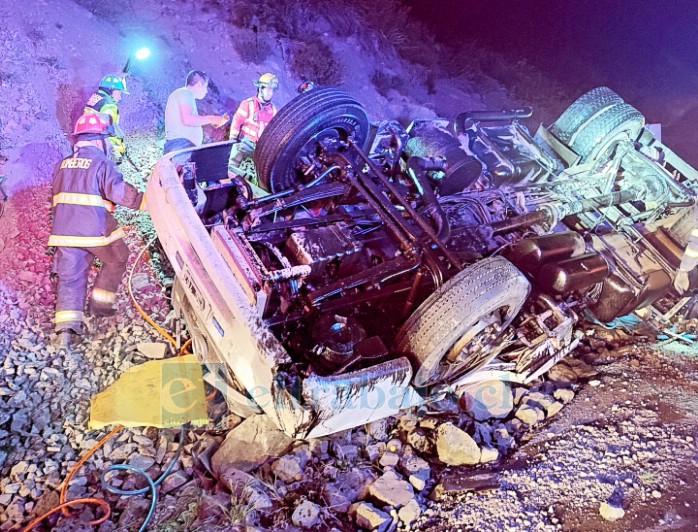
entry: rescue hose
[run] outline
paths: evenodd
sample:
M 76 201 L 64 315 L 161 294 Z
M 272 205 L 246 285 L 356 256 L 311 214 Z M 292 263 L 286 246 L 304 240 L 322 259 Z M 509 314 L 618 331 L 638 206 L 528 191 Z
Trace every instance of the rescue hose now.
M 138 532 L 144 532 L 152 517 L 158 501 L 158 494 L 157 487 L 172 473 L 172 469 L 179 459 L 184 446 L 185 426 L 183 425 L 180 430 L 180 439 L 178 448 L 174 456 L 161 476 L 154 480 L 142 469 L 126 464 L 116 464 L 109 467 L 105 470 L 100 477 L 101 486 L 110 493 L 122 496 L 126 496 L 141 495 L 150 492 L 152 496 L 149 510 Z M 141 476 L 148 483 L 147 487 L 133 490 L 123 490 L 114 486 L 109 485 L 106 478 L 109 473 L 115 471 L 128 471 Z
M 152 516 L 157 503 L 157 493 L 156 488 L 170 473 L 182 453 L 185 426 L 181 426 L 180 444 L 175 455 L 163 474 L 156 481 L 152 481 L 145 471 L 130 465 L 120 464 L 111 466 L 104 471 L 100 478 L 101 485 L 109 492 L 122 495 L 132 495 L 143 494 L 150 490 L 153 495 L 149 511 L 139 531 L 145 530 Z M 111 517 L 111 509 L 108 503 L 102 499 L 94 498 L 81 498 L 68 501 L 67 496 L 68 487 L 73 477 L 86 461 L 102 446 L 125 427 L 122 425 L 118 425 L 85 454 L 71 470 L 65 480 L 62 486 L 58 505 L 29 523 L 21 532 L 30 532 L 35 526 L 60 510 L 67 517 L 71 517 L 68 508 L 81 504 L 94 504 L 103 509 L 104 514 L 99 518 L 86 523 L 97 527 Z M 106 480 L 106 475 L 110 472 L 117 470 L 127 470 L 142 476 L 148 483 L 148 487 L 137 490 L 121 490 L 109 485 Z M 156 240 L 155 236 L 143 247 L 133 264 L 128 279 L 128 291 L 134 305 L 141 316 L 176 348 L 176 342 L 173 337 L 156 324 L 145 312 L 137 302 L 132 290 L 132 276 L 138 263 L 145 251 Z M 188 339 L 177 354 L 181 356 L 192 343 L 192 339 Z
M 135 298 L 132 289 L 132 277 L 138 263 L 145 251 L 150 247 L 157 237 L 153 237 L 142 249 L 136 258 L 132 266 L 128 279 L 128 291 L 133 304 L 136 309 L 143 318 L 159 333 L 167 340 L 171 343 L 174 349 L 177 349 L 177 341 L 161 327 L 144 311 Z M 192 343 L 192 339 L 190 337 L 177 352 L 177 356 L 180 356 L 184 354 Z
M 153 481 L 144 470 L 127 464 L 116 464 L 107 468 L 100 477 L 101 486 L 111 493 L 123 496 L 141 495 L 150 491 L 152 495 L 150 509 L 138 532 L 144 532 L 151 519 L 158 501 L 157 487 L 171 474 L 174 467 L 181 455 L 184 445 L 185 425 L 180 428 L 180 437 L 179 446 L 175 454 L 165 470 L 157 480 Z M 111 508 L 105 500 L 94 498 L 83 498 L 67 501 L 67 490 L 72 478 L 87 460 L 108 441 L 124 428 L 123 424 L 117 426 L 84 455 L 70 472 L 63 484 L 60 495 L 59 505 L 35 519 L 22 529 L 22 532 L 29 532 L 38 524 L 60 510 L 66 517 L 72 517 L 67 508 L 80 504 L 94 504 L 99 506 L 104 510 L 104 514 L 99 518 L 88 522 L 89 525 L 97 526 L 105 522 L 111 515 Z M 145 488 L 130 490 L 122 490 L 108 484 L 106 477 L 110 472 L 121 470 L 132 472 L 144 478 L 149 485 Z
M 123 154 L 124 159 L 139 173 L 142 174 L 142 170 L 134 163 L 130 156 L 128 152 L 128 150 L 125 150 Z
M 142 308 L 137 302 L 133 293 L 132 284 L 132 278 L 136 267 L 141 258 L 146 250 L 150 247 L 157 237 L 153 237 L 141 250 L 134 262 L 131 268 L 128 279 L 128 292 L 136 309 L 146 321 L 148 323 L 158 332 L 173 345 L 176 350 L 177 344 L 176 340 L 153 320 Z
M 106 521 L 111 515 L 111 509 L 107 502 L 102 499 L 90 498 L 84 498 L 67 501 L 67 493 L 68 487 L 72 478 L 82 466 L 95 452 L 120 431 L 125 427 L 122 425 L 118 425 L 85 454 L 71 470 L 63 483 L 60 494 L 59 505 L 35 519 L 22 529 L 22 532 L 29 532 L 38 524 L 42 521 L 60 510 L 65 516 L 70 517 L 69 507 L 79 504 L 95 504 L 101 507 L 104 511 L 104 516 L 87 523 L 91 525 L 96 526 Z

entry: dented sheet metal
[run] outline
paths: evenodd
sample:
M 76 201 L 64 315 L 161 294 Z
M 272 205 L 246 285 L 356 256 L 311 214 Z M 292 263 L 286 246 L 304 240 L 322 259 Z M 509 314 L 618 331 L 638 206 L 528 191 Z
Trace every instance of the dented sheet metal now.
M 306 379 L 303 384 L 303 397 L 306 402 L 317 414 L 316 424 L 305 437 L 317 437 L 346 429 L 395 414 L 401 410 L 422 404 L 423 400 L 410 384 L 412 377 L 412 369 L 406 358 L 402 357 L 365 369 L 341 375 L 325 377 L 314 375 Z

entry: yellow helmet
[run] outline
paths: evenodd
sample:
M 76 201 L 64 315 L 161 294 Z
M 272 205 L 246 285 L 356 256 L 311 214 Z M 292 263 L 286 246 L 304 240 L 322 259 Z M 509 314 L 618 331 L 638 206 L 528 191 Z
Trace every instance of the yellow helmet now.
M 261 75 L 258 81 L 254 82 L 256 87 L 268 87 L 273 89 L 277 89 L 279 82 L 278 77 L 270 73 L 266 73 Z

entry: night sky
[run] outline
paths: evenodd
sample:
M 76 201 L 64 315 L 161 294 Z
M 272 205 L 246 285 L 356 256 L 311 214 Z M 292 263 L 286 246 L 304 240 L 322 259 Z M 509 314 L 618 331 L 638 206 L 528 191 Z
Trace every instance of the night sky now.
M 698 2 L 685 0 L 650 1 L 570 0 L 477 1 L 473 0 L 405 0 L 417 16 L 429 22 L 443 37 L 476 42 L 506 55 L 513 60 L 526 59 L 565 86 L 575 97 L 596 86 L 607 85 L 644 113 L 649 122 L 662 122 L 664 142 L 698 167 L 698 134 L 694 132 L 698 116 Z

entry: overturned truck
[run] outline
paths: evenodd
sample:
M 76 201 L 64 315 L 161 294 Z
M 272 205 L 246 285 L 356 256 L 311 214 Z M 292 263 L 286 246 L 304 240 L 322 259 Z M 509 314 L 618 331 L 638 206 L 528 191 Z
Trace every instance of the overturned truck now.
M 531 135 L 521 122 L 531 110 L 462 113 L 454 120 L 416 120 L 406 129 L 394 121 L 371 124 L 362 106 L 348 94 L 332 88 L 314 89 L 286 104 L 266 129 L 254 154 L 260 188 L 226 173 L 230 143 L 218 143 L 173 155 L 187 158 L 184 181 L 170 154 L 158 163 L 148 185 L 147 201 L 159 239 L 176 273 L 172 304 L 191 334 L 194 352 L 207 371 L 206 379 L 223 392 L 232 410 L 244 416 L 263 411 L 287 434 L 300 438 L 321 436 L 374 420 L 454 391 L 473 380 L 496 377 L 525 383 L 539 376 L 576 347 L 588 322 L 608 323 L 636 311 L 661 315 L 677 300 L 671 283 L 695 219 L 693 207 L 698 174 L 646 129 L 643 115 L 606 87 L 583 94 L 552 125 Z

